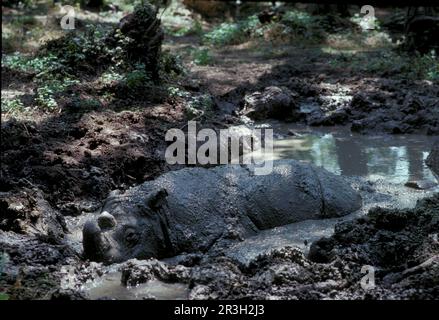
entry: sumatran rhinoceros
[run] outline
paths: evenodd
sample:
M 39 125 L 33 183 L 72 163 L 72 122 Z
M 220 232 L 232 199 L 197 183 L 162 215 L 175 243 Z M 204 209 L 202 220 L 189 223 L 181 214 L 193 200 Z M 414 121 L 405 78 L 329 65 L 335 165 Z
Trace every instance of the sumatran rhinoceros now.
M 429 155 L 426 160 L 427 165 L 428 165 L 436 176 L 438 181 L 439 181 L 439 140 L 435 142 Z
M 273 172 L 267 175 L 254 175 L 249 166 L 231 165 L 218 166 L 213 168 L 187 168 L 166 173 L 154 180 L 146 182 L 123 193 L 112 192 L 97 216 L 86 223 L 83 229 L 83 246 L 85 256 L 93 260 L 109 263 L 119 262 L 132 258 L 161 258 L 173 256 L 183 252 L 206 252 L 219 239 L 223 238 L 230 226 L 237 226 L 244 237 L 254 234 L 261 230 L 309 219 L 318 219 L 342 216 L 355 211 L 361 207 L 361 197 L 340 177 L 315 166 L 291 160 L 280 160 L 273 163 Z

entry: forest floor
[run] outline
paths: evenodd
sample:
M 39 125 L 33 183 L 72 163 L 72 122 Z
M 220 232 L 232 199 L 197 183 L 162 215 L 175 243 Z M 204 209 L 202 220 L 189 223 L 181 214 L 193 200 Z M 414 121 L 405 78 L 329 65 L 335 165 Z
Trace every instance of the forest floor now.
M 308 30 L 286 38 L 282 23 L 274 22 L 243 34 L 233 23 L 222 25 L 208 23 L 198 24 L 186 13 L 175 15 L 172 10 L 162 19 L 167 33 L 162 50 L 178 57 L 171 68 L 184 70 L 168 74 L 163 84 L 135 84 L 136 91 L 128 90 L 130 77 L 107 69 L 98 75 L 84 73 L 79 77 L 70 74 L 59 83 L 41 80 L 40 75 L 53 63 L 32 58 L 44 41 L 62 34 L 56 27 L 56 15 L 45 14 L 41 7 L 24 14 L 7 8 L 3 10 L 2 95 L 2 143 L 0 208 L 2 212 L 0 240 L 7 254 L 2 258 L 9 273 L 0 282 L 5 297 L 15 299 L 60 297 L 61 266 L 71 262 L 81 269 L 84 264 L 79 249 L 64 240 L 70 231 L 65 220 L 80 218 L 98 209 L 111 190 L 128 188 L 154 178 L 164 172 L 178 168 L 165 163 L 164 153 L 167 145 L 163 137 L 169 128 L 183 128 L 189 119 L 197 119 L 206 127 L 220 128 L 242 123 L 239 115 L 245 95 L 272 86 L 286 88 L 294 94 L 298 105 L 312 106 L 298 121 L 308 125 L 347 125 L 362 133 L 375 132 L 395 134 L 414 133 L 439 135 L 439 66 L 436 57 L 429 54 L 412 56 L 395 50 L 395 44 L 384 28 L 368 33 L 348 25 L 346 32 L 326 32 L 323 37 L 309 39 Z M 278 274 L 284 260 L 294 261 L 293 269 L 322 268 L 327 280 L 309 278 L 309 283 L 300 287 L 301 292 L 262 293 L 258 287 L 237 293 L 212 280 L 201 279 L 207 274 L 196 270 L 191 281 L 203 284 L 192 293 L 192 298 L 209 297 L 234 298 L 258 292 L 253 297 L 324 298 L 343 282 L 343 276 L 337 273 L 337 285 L 328 279 L 347 265 L 316 266 L 289 249 L 279 253 Z M 119 11 L 102 14 L 80 10 L 78 17 L 77 32 L 83 32 L 89 23 L 112 27 L 124 13 Z M 233 278 L 241 277 L 244 284 L 255 277 L 254 270 L 238 271 L 237 266 L 226 261 L 217 264 Z M 437 297 L 437 287 L 410 295 L 405 292 L 398 297 Z M 313 282 L 323 283 L 316 294 L 306 295 L 303 290 Z M 85 281 L 94 266 L 86 263 L 81 281 Z M 428 248 L 437 254 L 437 247 L 433 239 Z M 365 297 L 352 293 L 338 298 Z M 264 282 L 259 278 L 255 283 L 263 287 L 269 284 Z M 425 244 L 420 239 L 413 253 Z M 415 258 L 419 265 L 426 254 Z M 389 290 L 376 296 L 390 296 Z M 183 27 L 173 20 L 177 16 Z M 75 295 L 70 291 L 67 296 L 71 298 Z

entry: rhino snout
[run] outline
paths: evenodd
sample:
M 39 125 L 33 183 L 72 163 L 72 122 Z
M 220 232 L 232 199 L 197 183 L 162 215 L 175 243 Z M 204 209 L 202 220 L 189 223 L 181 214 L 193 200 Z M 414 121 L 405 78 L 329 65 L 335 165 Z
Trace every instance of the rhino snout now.
M 96 221 L 89 221 L 84 225 L 83 232 L 83 248 L 85 257 L 95 261 L 103 261 L 111 249 L 111 245 L 110 242 L 105 235 L 104 235 L 100 226 L 103 222 L 99 223 L 99 217 L 97 224 Z M 106 220 L 105 223 L 109 223 Z
M 97 221 L 98 225 L 102 230 L 107 229 L 111 229 L 115 227 L 117 223 L 113 215 L 112 215 L 106 211 L 104 211 L 98 216 Z

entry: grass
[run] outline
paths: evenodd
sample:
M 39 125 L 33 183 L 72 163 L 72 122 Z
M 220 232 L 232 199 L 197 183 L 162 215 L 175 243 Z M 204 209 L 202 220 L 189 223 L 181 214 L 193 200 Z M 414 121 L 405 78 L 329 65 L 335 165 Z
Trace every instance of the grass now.
M 193 60 L 196 65 L 209 65 L 213 63 L 213 57 L 212 57 L 209 49 L 205 48 L 201 49 L 194 49 L 192 53 Z
M 60 80 L 56 79 L 50 80 L 43 80 L 40 85 L 37 89 L 36 101 L 37 105 L 42 107 L 46 109 L 50 109 L 52 110 L 57 108 L 58 104 L 56 100 L 56 97 L 65 91 L 69 87 L 79 83 L 79 80 L 67 78 L 64 78 Z
M 13 99 L 7 99 L 2 97 L 1 102 L 1 109 L 2 113 L 9 113 L 18 112 L 24 109 L 24 106 L 20 99 L 17 98 Z
M 151 83 L 151 79 L 149 75 L 145 72 L 145 68 L 143 64 L 139 64 L 135 69 L 125 74 L 123 81 L 130 90 L 134 90 L 142 88 Z
M 5 293 L 0 293 L 0 300 L 9 300 L 9 295 Z
M 195 35 L 202 36 L 204 32 L 201 23 L 197 20 L 196 20 L 189 26 L 183 26 L 179 28 L 175 29 L 171 28 L 166 28 L 165 26 L 165 30 L 168 34 L 179 37 L 182 36 Z
M 316 18 L 309 14 L 309 13 L 297 10 L 288 10 L 283 16 L 281 20 L 284 24 L 294 29 L 299 29 L 306 30 L 310 28 L 312 26 L 316 24 Z
M 189 98 L 191 94 L 187 91 L 178 87 L 174 86 L 170 85 L 172 86 L 168 86 L 167 91 L 169 96 L 172 97 Z
M 43 57 L 35 56 L 37 57 L 32 57 L 24 55 L 18 52 L 10 55 L 3 55 L 1 62 L 2 68 L 5 67 L 19 71 L 40 74 L 40 73 L 53 71 L 58 69 L 63 66 L 58 60 L 56 56 L 49 54 Z
M 338 17 L 316 16 L 312 15 L 307 12 L 294 9 L 290 9 L 280 16 L 274 17 L 272 21 L 267 23 L 261 24 L 257 16 L 253 15 L 235 22 L 225 22 L 218 25 L 204 35 L 203 42 L 210 45 L 219 46 L 239 44 L 247 41 L 250 39 L 262 39 L 270 41 L 281 39 L 284 42 L 289 42 L 298 41 L 306 43 L 321 43 L 327 35 L 334 33 L 353 31 L 349 29 L 355 28 L 355 23 Z
M 186 116 L 190 119 L 199 118 L 197 117 L 205 116 L 209 113 L 210 113 L 214 105 L 214 103 L 212 97 L 208 94 L 202 94 L 202 95 L 190 97 L 189 101 L 187 102 L 185 110 L 186 112 Z
M 328 62 L 335 68 L 347 68 L 359 73 L 438 81 L 439 77 L 439 66 L 436 54 L 411 56 L 391 50 L 394 46 L 375 19 L 375 31 L 361 31 L 362 16 L 358 15 L 348 19 L 311 15 L 307 12 L 295 9 L 289 9 L 281 16 L 276 17 L 272 22 L 261 24 L 257 16 L 253 15 L 235 21 L 218 24 L 206 32 L 202 29 L 209 24 L 193 18 L 190 12 L 174 0 L 167 10 L 161 11 L 164 30 L 175 36 L 198 35 L 202 40 L 204 46 L 188 49 L 187 55 L 195 65 L 210 65 L 214 63 L 212 48 L 243 43 L 251 39 L 255 40 L 255 50 L 260 50 L 258 44 L 262 41 L 272 42 L 277 39 L 283 42 L 306 46 L 315 44 L 327 46 L 332 59 Z M 37 85 L 35 92 L 35 105 L 46 110 L 53 110 L 59 107 L 59 98 L 73 85 L 79 83 L 81 76 L 78 72 L 77 65 L 86 65 L 97 57 L 111 57 L 110 66 L 100 76 L 100 82 L 108 87 L 120 82 L 133 92 L 151 84 L 150 76 L 141 66 L 125 65 L 126 57 L 119 50 L 129 39 L 123 37 L 117 38 L 121 46 L 111 49 L 106 48 L 102 42 L 108 30 L 98 23 L 94 26 L 87 26 L 56 42 L 52 42 L 52 46 L 43 51 L 34 50 L 33 54 L 14 53 L 2 55 L 2 66 L 22 72 L 34 74 L 33 82 Z M 17 40 L 22 42 L 24 30 L 28 33 L 44 31 L 40 19 L 33 16 L 36 11 L 23 10 L 24 14 L 9 20 L 6 24 L 8 33 L 2 35 L 2 41 Z M 162 54 L 160 74 L 171 96 L 186 95 L 171 86 L 179 76 L 187 73 L 179 56 L 164 51 Z M 27 100 L 13 99 L 2 99 L 2 112 L 17 112 L 26 108 Z M 142 0 L 117 0 L 110 2 L 129 12 Z M 198 98 L 192 101 L 188 109 L 206 109 Z M 276 51 L 272 45 L 269 57 L 287 55 L 289 52 Z M 118 15 L 110 11 L 103 11 L 104 15 Z M 366 49 L 376 50 L 374 53 L 359 51 Z M 99 105 L 93 101 L 92 106 Z
M 336 54 L 334 58 L 329 62 L 333 67 L 340 68 L 348 68 L 356 72 L 371 74 L 378 74 L 400 78 L 405 78 L 413 80 L 420 80 L 439 81 L 439 60 L 434 52 L 424 55 L 411 55 L 404 53 L 400 53 L 393 50 L 382 50 L 378 52 L 354 52 L 349 53 L 345 52 Z
M 236 22 L 231 23 L 225 22 L 219 25 L 204 35 L 203 40 L 204 43 L 216 46 L 230 45 L 234 44 L 238 44 L 248 40 L 248 38 L 257 27 L 260 24 L 257 16 L 253 15 L 243 20 Z

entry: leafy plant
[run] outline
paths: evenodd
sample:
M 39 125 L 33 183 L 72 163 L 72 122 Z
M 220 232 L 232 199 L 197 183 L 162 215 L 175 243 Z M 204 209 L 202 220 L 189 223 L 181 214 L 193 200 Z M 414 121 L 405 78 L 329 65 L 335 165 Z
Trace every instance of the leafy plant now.
M 9 295 L 5 293 L 0 293 L 0 300 L 9 300 Z
M 198 20 L 196 20 L 189 26 L 185 26 L 180 28 L 176 30 L 169 30 L 168 28 L 167 33 L 168 33 L 174 36 L 181 37 L 179 36 L 197 35 L 201 35 L 203 34 L 203 30 L 202 25 Z
M 39 106 L 49 109 L 54 109 L 58 107 L 58 104 L 55 97 L 64 91 L 72 85 L 79 83 L 80 81 L 68 78 L 65 78 L 61 80 L 56 79 L 43 81 L 41 86 L 37 88 L 37 92 L 36 101 Z
M 194 119 L 192 118 L 203 116 L 205 115 L 212 110 L 214 104 L 213 100 L 211 96 L 207 94 L 204 94 L 199 96 L 191 97 L 186 106 L 186 116 L 190 119 Z
M 178 87 L 172 86 L 170 86 L 167 88 L 168 94 L 170 97 L 175 97 L 186 98 L 190 97 L 190 93 L 189 92 Z
M 68 33 L 61 38 L 50 41 L 45 45 L 40 53 L 42 55 L 48 54 L 56 57 L 60 63 L 66 67 L 74 69 L 79 65 L 99 58 L 104 59 L 106 54 L 110 54 L 113 52 L 108 52 L 108 47 L 104 41 L 108 33 L 101 27 L 97 26 L 87 25 L 85 32 L 81 33 L 76 32 Z
M 51 72 L 58 69 L 63 66 L 58 60 L 56 56 L 52 54 L 49 54 L 45 56 L 40 56 L 32 57 L 26 56 L 17 52 L 11 55 L 2 55 L 2 67 L 7 67 L 16 70 L 26 72 L 30 72 L 38 74 L 44 72 Z
M 226 22 L 221 24 L 208 33 L 204 37 L 204 42 L 214 45 L 223 45 L 238 44 L 245 41 L 252 32 L 252 31 L 256 29 L 259 24 L 259 21 L 256 15 L 254 15 L 242 20 L 237 22 L 231 23 Z
M 282 17 L 282 23 L 286 24 L 294 29 L 301 29 L 306 30 L 312 25 L 316 22 L 315 18 L 311 15 L 309 13 L 297 10 L 288 10 Z
M 370 73 L 384 73 L 392 75 L 399 78 L 407 78 L 415 80 L 422 80 L 439 81 L 439 61 L 434 51 L 429 54 L 423 55 L 410 55 L 389 50 L 385 50 L 377 53 L 355 53 L 347 54 L 345 53 L 339 54 L 330 62 L 332 66 L 339 68 L 349 68 L 355 71 Z
M 137 68 L 132 71 L 128 72 L 125 76 L 123 81 L 129 89 L 138 89 L 145 86 L 146 85 L 151 83 L 151 78 L 147 73 L 143 64 L 140 64 L 135 67 Z
M 208 65 L 212 63 L 213 61 L 213 59 L 211 55 L 209 50 L 206 48 L 202 49 L 195 49 L 193 52 L 193 60 L 195 64 L 200 65 Z
M 110 83 L 117 81 L 115 82 L 121 81 L 124 79 L 123 75 L 115 71 L 116 70 L 112 67 L 110 67 L 110 68 L 103 73 L 102 72 L 101 78 L 102 82 L 106 84 L 112 84 Z
M 1 102 L 1 108 L 2 112 L 10 112 L 22 110 L 24 107 L 24 106 L 20 99 L 16 98 L 17 99 L 6 99 L 2 97 Z
M 186 72 L 186 70 L 179 55 L 172 54 L 170 51 L 167 50 L 162 52 L 160 63 L 160 70 L 162 74 L 161 76 L 162 78 L 173 77 L 187 73 Z

